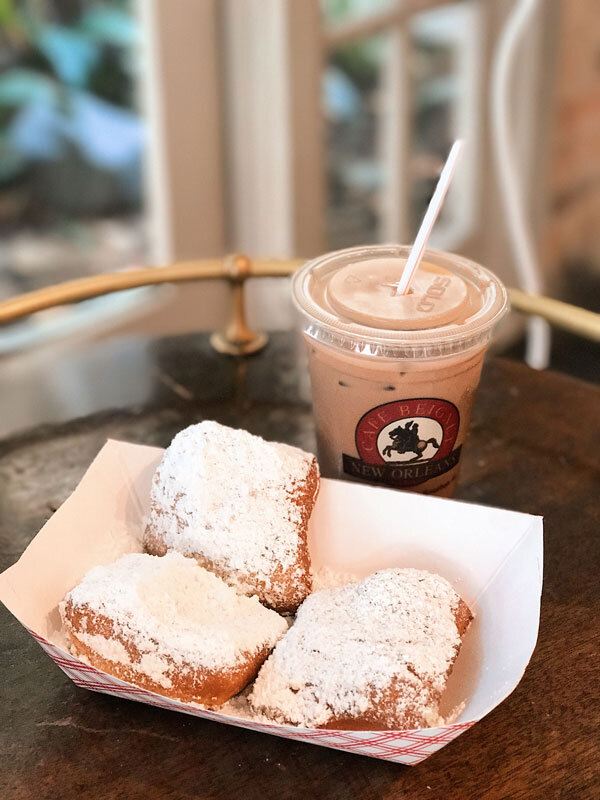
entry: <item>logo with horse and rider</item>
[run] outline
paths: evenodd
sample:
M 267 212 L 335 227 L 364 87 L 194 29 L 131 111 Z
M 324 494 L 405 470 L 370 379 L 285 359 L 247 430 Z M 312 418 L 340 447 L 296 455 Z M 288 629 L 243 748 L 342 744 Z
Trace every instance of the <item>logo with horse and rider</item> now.
M 453 448 L 458 434 L 460 419 L 458 410 L 453 403 L 438 398 L 420 398 L 395 401 L 381 405 L 364 414 L 358 423 L 355 435 L 358 458 L 343 453 L 344 472 L 363 479 L 395 486 L 414 486 L 450 470 L 458 463 L 461 447 Z

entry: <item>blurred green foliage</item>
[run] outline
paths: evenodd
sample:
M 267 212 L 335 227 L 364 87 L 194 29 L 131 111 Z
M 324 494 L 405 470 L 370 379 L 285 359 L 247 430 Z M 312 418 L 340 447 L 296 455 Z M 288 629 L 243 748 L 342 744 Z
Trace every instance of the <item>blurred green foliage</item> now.
M 355 43 L 347 45 L 335 51 L 330 58 L 330 63 L 342 70 L 359 90 L 364 91 L 372 90 L 377 86 L 379 69 L 381 64 L 381 50 L 383 46 L 383 36 L 374 36 Z
M 110 176 L 112 199 L 104 197 L 100 205 L 137 202 L 139 193 L 139 163 L 143 141 L 143 127 L 134 109 L 135 77 L 135 48 L 139 39 L 139 29 L 127 0 L 18 0 L 0 0 L 0 188 L 24 184 L 42 170 L 46 176 L 56 175 L 60 165 L 68 163 L 71 178 L 76 164 L 73 193 L 80 192 L 87 176 L 91 180 L 103 172 Z M 69 197 L 69 187 L 62 186 L 62 198 L 71 209 L 76 205 L 76 196 Z M 44 203 L 53 206 L 52 192 L 46 192 Z
M 379 68 L 382 60 L 382 53 L 385 46 L 385 37 L 381 35 L 366 38 L 340 48 L 332 53 L 330 57 L 330 63 L 343 71 L 360 91 L 367 91 L 373 89 L 377 85 Z M 390 0 L 322 0 L 322 10 L 326 24 L 333 26 L 344 23 L 368 13 L 372 14 L 390 5 Z

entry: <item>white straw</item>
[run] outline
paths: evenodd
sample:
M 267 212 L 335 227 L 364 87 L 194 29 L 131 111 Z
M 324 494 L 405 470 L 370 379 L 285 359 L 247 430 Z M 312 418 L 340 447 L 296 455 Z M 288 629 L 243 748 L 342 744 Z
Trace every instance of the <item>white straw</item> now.
M 409 255 L 400 280 L 397 285 L 394 294 L 401 295 L 408 293 L 410 284 L 422 258 L 430 235 L 443 203 L 453 176 L 454 170 L 463 146 L 463 140 L 456 140 L 453 145 L 446 162 L 442 170 L 434 193 L 432 197 Z

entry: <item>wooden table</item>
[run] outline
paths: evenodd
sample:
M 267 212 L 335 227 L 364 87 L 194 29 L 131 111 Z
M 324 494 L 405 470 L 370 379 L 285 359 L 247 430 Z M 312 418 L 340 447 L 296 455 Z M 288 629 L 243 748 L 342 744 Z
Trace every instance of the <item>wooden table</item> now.
M 553 373 L 536 373 L 517 363 L 492 358 L 485 368 L 464 460 L 459 496 L 464 499 L 545 516 L 545 573 L 540 636 L 534 656 L 519 687 L 500 707 L 454 742 L 418 766 L 406 767 L 208 722 L 76 688 L 4 609 L 1 614 L 1 654 L 0 797 L 10 800 L 137 798 L 148 800 L 175 798 L 434 798 L 512 798 L 599 798 L 600 772 L 598 681 L 600 613 L 599 568 L 600 390 Z M 202 418 L 212 418 L 311 449 L 315 445 L 306 378 L 293 339 L 279 334 L 261 356 L 238 362 L 214 355 L 203 336 L 149 342 L 157 379 L 145 406 L 109 412 L 61 426 L 39 428 L 0 443 L 0 568 L 13 563 L 45 520 L 68 495 L 107 436 L 165 446 L 177 429 Z

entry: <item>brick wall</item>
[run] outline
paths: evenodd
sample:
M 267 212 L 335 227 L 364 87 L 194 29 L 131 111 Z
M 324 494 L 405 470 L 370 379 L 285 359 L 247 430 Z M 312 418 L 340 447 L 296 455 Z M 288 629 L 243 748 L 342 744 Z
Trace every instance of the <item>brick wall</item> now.
M 551 209 L 547 240 L 548 256 L 555 265 L 576 261 L 586 261 L 600 274 L 600 0 L 561 0 L 560 9 L 561 15 L 556 70 L 555 127 L 552 138 L 551 161 Z

